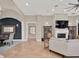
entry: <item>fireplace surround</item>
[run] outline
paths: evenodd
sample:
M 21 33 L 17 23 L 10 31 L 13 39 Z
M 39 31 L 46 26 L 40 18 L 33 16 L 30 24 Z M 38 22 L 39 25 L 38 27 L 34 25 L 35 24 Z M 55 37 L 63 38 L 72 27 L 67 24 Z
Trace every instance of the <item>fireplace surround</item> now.
M 66 34 L 64 33 L 58 33 L 57 36 L 57 38 L 66 38 Z
M 62 39 L 60 38 L 64 39 L 68 39 L 68 28 L 64 28 L 66 29 L 55 29 L 55 38 L 59 38 Z

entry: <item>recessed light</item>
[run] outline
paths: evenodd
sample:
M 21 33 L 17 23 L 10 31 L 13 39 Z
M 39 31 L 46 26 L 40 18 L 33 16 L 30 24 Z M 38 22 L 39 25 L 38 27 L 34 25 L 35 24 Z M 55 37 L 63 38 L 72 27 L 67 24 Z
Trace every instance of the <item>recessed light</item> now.
M 66 12 L 66 10 L 63 11 Z
M 26 3 L 26 6 L 30 5 L 28 4 L 30 3 Z
M 55 11 L 55 9 L 52 9 L 52 11 Z
M 47 22 L 44 24 L 49 25 L 49 23 Z
M 62 1 L 64 0 L 59 0 Z

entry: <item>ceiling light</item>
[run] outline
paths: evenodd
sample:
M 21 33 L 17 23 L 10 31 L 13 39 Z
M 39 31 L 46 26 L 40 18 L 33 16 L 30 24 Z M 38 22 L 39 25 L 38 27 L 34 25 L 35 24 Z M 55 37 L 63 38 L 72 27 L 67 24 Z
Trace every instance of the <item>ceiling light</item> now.
M 66 10 L 63 11 L 66 12 Z
M 55 9 L 52 9 L 52 11 L 55 11 Z
M 26 3 L 26 6 L 30 5 L 28 4 L 30 3 Z
M 47 26 L 49 26 L 49 23 L 47 22 L 44 24 Z
M 59 0 L 62 1 L 64 0 Z

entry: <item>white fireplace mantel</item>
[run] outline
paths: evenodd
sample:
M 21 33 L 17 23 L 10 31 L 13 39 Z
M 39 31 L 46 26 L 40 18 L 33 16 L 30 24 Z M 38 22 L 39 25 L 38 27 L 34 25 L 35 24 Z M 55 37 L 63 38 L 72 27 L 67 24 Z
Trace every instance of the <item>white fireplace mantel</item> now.
M 67 35 L 66 36 L 64 39 L 67 39 L 68 37 L 68 28 L 62 29 L 57 29 L 56 27 L 55 32 L 55 38 L 59 38 L 57 37 L 58 33 L 62 33 L 61 34 L 63 33 Z

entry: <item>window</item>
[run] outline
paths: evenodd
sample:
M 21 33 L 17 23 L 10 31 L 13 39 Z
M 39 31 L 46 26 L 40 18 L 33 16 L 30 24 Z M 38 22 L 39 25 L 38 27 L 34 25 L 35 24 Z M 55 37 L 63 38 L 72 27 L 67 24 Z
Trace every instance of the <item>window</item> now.
M 7 26 L 2 26 L 3 28 L 3 33 L 8 33 L 15 32 L 15 26 L 5 25 Z
M 35 26 L 30 26 L 30 32 L 29 30 L 30 34 L 35 34 L 36 31 L 35 28 L 36 30 Z

